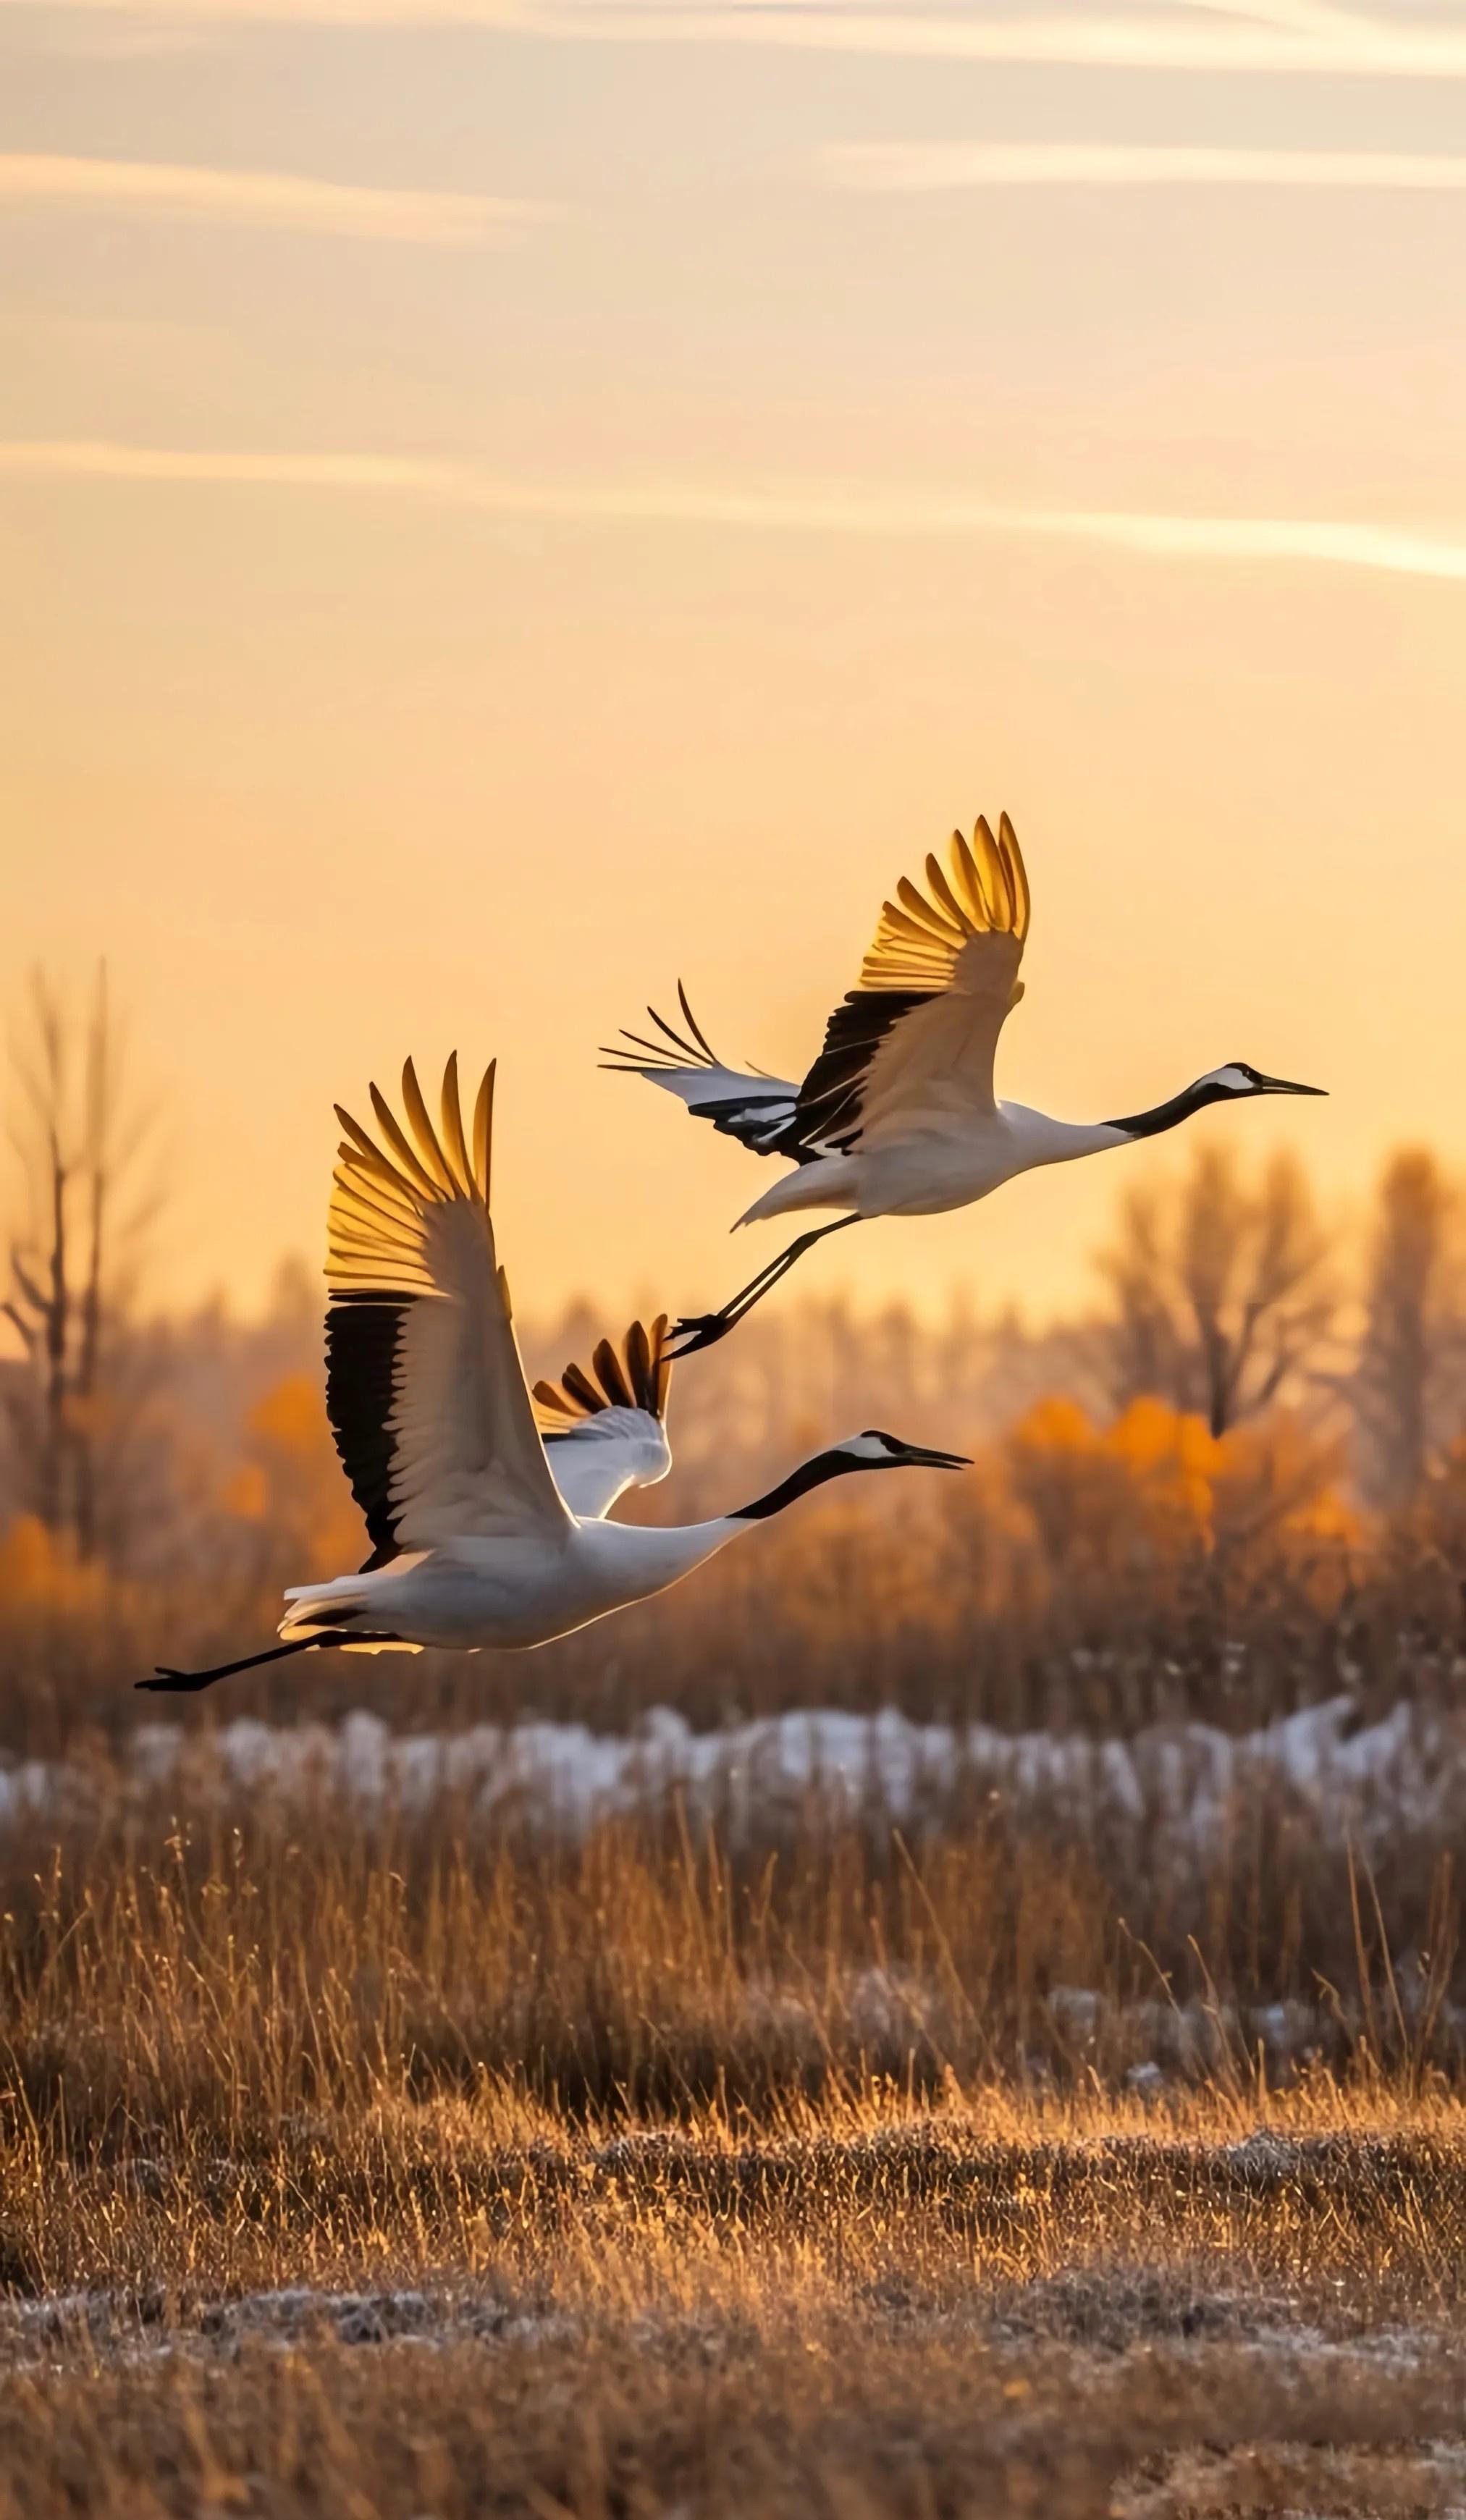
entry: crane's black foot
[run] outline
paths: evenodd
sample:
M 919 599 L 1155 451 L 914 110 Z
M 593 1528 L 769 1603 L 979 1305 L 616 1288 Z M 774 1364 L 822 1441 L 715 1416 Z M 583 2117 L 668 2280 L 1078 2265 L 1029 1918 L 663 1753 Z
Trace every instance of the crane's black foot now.
M 737 1316 L 721 1313 L 683 1318 L 675 1324 L 669 1337 L 667 1355 L 674 1361 L 701 1352 L 726 1336 L 735 1325 Z
M 220 1666 L 189 1672 L 163 1666 L 155 1667 L 155 1675 L 134 1685 L 136 1688 L 158 1692 L 197 1692 L 235 1673 L 277 1661 L 320 1646 L 350 1641 L 349 1632 L 321 1631 L 302 1638 L 296 1638 L 254 1654 L 232 1660 Z

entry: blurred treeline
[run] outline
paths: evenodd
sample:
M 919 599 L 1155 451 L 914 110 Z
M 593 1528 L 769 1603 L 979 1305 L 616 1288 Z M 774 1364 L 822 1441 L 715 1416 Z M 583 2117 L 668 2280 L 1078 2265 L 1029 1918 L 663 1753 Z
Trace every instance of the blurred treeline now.
M 1466 1193 L 1427 1148 L 1400 1149 L 1357 1218 L 1327 1218 L 1295 1158 L 1253 1159 L 1243 1130 L 1222 1126 L 1177 1141 L 1173 1165 L 1137 1186 L 1116 1162 L 1116 1220 L 1084 1316 L 1042 1330 L 955 1299 L 944 1321 L 918 1321 L 901 1305 L 859 1316 L 836 1300 L 777 1300 L 676 1377 L 671 1408 L 677 1470 L 634 1510 L 686 1519 L 736 1504 L 805 1449 L 872 1423 L 974 1453 L 975 1471 L 955 1481 L 859 1482 L 791 1517 L 673 1598 L 531 1657 L 313 1658 L 308 1692 L 294 1666 L 231 1690 L 228 1704 L 265 1711 L 369 1703 L 418 1723 L 534 1708 L 614 1724 L 658 1701 L 709 1721 L 777 1704 L 883 1702 L 1001 1721 L 1130 1726 L 1186 1710 L 1243 1723 L 1347 1686 L 1371 1698 L 1449 1682 L 1466 1572 Z M 125 1688 L 152 1662 L 265 1642 L 283 1584 L 359 1563 L 364 1536 L 332 1448 L 322 1401 L 320 1280 L 303 1262 L 284 1263 L 265 1318 L 244 1323 L 219 1304 L 165 1319 L 149 1299 L 149 1242 L 168 1187 L 157 1119 L 132 1096 L 123 1031 L 100 975 L 84 1002 L 38 978 L 14 1026 L 4 1106 L 14 1156 L 6 1198 L 7 1352 L 0 1361 L 0 1748 L 30 1749 L 158 1707 Z M 587 1305 L 521 1330 L 531 1372 L 556 1372 L 616 1324 Z

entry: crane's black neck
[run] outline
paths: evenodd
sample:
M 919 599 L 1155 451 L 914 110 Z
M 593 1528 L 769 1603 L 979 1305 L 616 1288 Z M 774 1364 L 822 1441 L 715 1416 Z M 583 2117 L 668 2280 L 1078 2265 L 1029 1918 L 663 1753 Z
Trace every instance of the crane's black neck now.
M 771 1517 L 828 1480 L 856 1471 L 882 1466 L 878 1462 L 862 1459 L 836 1449 L 812 1457 L 767 1494 L 730 1514 L 729 1519 L 757 1521 Z
M 1210 1104 L 1237 1099 L 1236 1094 L 1213 1078 L 1206 1078 L 1190 1085 L 1162 1103 L 1139 1113 L 1106 1121 L 1102 1125 L 1122 1131 L 1130 1138 L 1140 1139 L 1160 1134 L 1194 1116 Z

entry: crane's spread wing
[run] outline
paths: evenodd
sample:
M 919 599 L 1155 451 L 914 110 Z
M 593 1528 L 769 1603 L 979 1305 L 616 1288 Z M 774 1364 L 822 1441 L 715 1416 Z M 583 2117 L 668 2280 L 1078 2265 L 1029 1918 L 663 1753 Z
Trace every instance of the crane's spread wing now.
M 896 902 L 887 901 L 856 989 L 850 991 L 829 1019 L 822 1052 L 799 1089 L 794 1118 L 773 1150 L 806 1161 L 879 1144 L 883 1134 L 994 1111 L 994 1055 L 1003 1019 L 1022 995 L 1018 971 L 1029 924 L 1030 893 L 1016 836 L 1005 814 L 995 838 L 985 819 L 978 819 L 970 845 L 959 832 L 953 834 L 948 872 L 932 854 L 926 860 L 927 891 L 903 878 Z
M 539 1434 L 513 1333 L 508 1284 L 497 1263 L 489 1203 L 494 1067 L 478 1090 L 470 1156 L 460 1104 L 455 1055 L 443 1075 L 440 1134 L 433 1129 L 410 1059 L 402 1072 L 409 1136 L 374 1084 L 370 1091 L 382 1144 L 336 1106 L 343 1133 L 330 1212 L 327 1400 L 335 1444 L 373 1543 L 372 1568 L 405 1552 L 466 1536 L 504 1536 L 565 1528 L 566 1513 Z
M 555 1385 L 542 1379 L 533 1386 L 536 1414 L 555 1478 L 569 1510 L 582 1517 L 600 1518 L 629 1487 L 648 1486 L 665 1477 L 672 1464 L 664 1418 L 673 1362 L 666 1352 L 667 1317 L 659 1316 L 648 1329 L 639 1321 L 632 1324 L 620 1352 L 605 1338 L 594 1350 L 591 1372 L 572 1363 Z
M 682 982 L 678 982 L 678 997 L 690 1039 L 676 1030 L 650 1007 L 646 1012 L 665 1039 L 661 1044 L 624 1030 L 620 1043 L 603 1048 L 601 1063 L 616 1072 L 637 1074 L 677 1095 L 694 1115 L 708 1119 L 719 1133 L 731 1135 L 755 1153 L 784 1152 L 780 1142 L 794 1120 L 798 1090 L 793 1083 L 729 1067 L 717 1058 L 693 1017 Z

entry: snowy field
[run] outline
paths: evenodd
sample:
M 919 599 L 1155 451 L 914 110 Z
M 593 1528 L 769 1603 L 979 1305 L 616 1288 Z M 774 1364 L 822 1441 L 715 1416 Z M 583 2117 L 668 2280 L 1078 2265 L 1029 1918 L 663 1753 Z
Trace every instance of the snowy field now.
M 714 1732 L 695 1732 L 678 1713 L 655 1709 L 633 1734 L 598 1733 L 576 1724 L 532 1722 L 439 1734 L 397 1732 L 364 1711 L 333 1725 L 276 1728 L 242 1717 L 201 1734 L 164 1724 L 142 1725 L 126 1739 L 119 1781 L 124 1791 L 153 1796 L 175 1789 L 193 1804 L 275 1797 L 289 1804 L 341 1803 L 364 1813 L 392 1809 L 421 1818 L 445 1798 L 487 1823 L 511 1809 L 560 1832 L 582 1832 L 600 1818 L 636 1812 L 677 1790 L 694 1815 L 715 1812 L 736 1841 L 798 1810 L 812 1794 L 852 1811 L 871 1810 L 902 1827 L 916 1827 L 955 1796 L 998 1801 L 1015 1820 L 1059 1821 L 1067 1833 L 1207 1858 L 1262 1806 L 1307 1815 L 1322 1838 L 1369 1852 L 1404 1831 L 1427 1839 L 1452 1829 L 1466 1804 L 1466 1721 L 1438 1707 L 1400 1700 L 1383 1721 L 1359 1725 L 1353 1700 L 1341 1695 L 1240 1736 L 1197 1722 L 1150 1729 L 1125 1740 L 916 1723 L 890 1709 L 872 1717 L 829 1709 L 774 1717 Z M 86 1808 L 100 1787 L 94 1768 L 31 1760 L 0 1770 L 0 1827 L 25 1815 L 60 1816 Z

